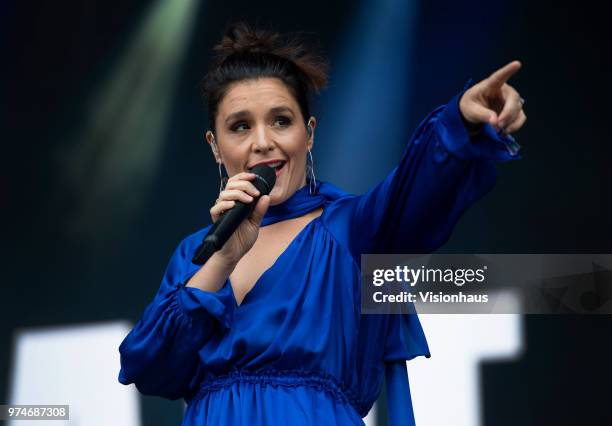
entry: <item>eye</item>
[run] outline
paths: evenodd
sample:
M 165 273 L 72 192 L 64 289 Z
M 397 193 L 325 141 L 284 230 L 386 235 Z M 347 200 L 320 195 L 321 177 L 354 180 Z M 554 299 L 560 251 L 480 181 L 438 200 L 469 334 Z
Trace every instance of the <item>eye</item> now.
M 274 120 L 274 125 L 277 127 L 286 127 L 290 125 L 291 123 L 291 119 L 287 117 L 283 116 L 276 116 Z
M 240 121 L 235 123 L 230 127 L 231 131 L 235 132 L 239 132 L 243 131 L 248 130 L 249 127 L 247 123 L 243 121 Z

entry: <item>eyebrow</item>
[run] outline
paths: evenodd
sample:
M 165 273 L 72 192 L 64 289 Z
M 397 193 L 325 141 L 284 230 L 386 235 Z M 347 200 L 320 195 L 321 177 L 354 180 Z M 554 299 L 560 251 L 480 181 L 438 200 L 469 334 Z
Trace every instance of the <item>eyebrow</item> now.
M 250 115 L 249 110 L 242 110 L 229 114 L 225 120 L 225 123 L 229 123 L 231 121 L 238 119 L 244 118 Z M 293 114 L 293 110 L 287 106 L 279 106 L 271 109 L 269 113 L 272 114 L 290 113 Z
M 246 110 L 242 110 L 230 114 L 225 120 L 225 122 L 226 124 L 235 119 L 244 118 L 244 117 L 249 115 L 249 112 Z
M 272 114 L 289 113 L 293 114 L 293 110 L 287 106 L 278 106 L 280 107 L 275 107 L 270 110 L 271 115 Z

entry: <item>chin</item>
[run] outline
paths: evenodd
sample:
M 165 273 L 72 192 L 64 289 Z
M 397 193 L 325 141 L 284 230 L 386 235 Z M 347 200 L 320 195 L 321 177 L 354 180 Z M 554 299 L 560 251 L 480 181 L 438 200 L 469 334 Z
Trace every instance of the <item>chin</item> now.
M 269 195 L 270 197 L 270 205 L 274 205 L 282 203 L 292 195 L 287 187 L 286 181 L 282 175 L 277 180 L 275 185 Z
M 270 194 L 270 205 L 275 205 L 280 204 L 288 199 L 298 190 L 299 190 L 300 186 L 295 187 L 292 181 L 285 176 L 281 176 L 277 181 Z
M 270 205 L 274 205 L 279 204 L 286 200 L 289 197 L 286 197 L 286 193 L 285 188 L 283 188 L 275 186 L 269 195 L 270 197 Z

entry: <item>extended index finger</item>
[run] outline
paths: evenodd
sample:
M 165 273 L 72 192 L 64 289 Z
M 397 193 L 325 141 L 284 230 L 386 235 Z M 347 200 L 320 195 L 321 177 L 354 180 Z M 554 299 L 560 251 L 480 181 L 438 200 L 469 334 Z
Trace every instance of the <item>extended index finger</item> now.
M 500 87 L 507 82 L 509 78 L 513 75 L 520 69 L 522 65 L 520 61 L 517 60 L 513 61 L 491 74 L 488 79 L 490 84 L 496 87 Z

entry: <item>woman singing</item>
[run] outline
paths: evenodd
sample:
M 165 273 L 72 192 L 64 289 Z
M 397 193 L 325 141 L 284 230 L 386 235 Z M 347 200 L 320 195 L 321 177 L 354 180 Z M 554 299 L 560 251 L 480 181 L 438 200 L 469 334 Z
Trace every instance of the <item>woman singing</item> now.
M 257 204 L 228 242 L 201 267 L 190 262 L 210 225 L 184 239 L 172 255 L 158 293 L 120 347 L 121 360 L 120 383 L 135 383 L 140 392 L 172 399 L 184 398 L 188 405 L 182 425 L 360 425 L 380 393 L 384 376 L 387 384 L 390 425 L 414 425 L 405 361 L 421 355 L 431 356 L 417 315 L 360 315 L 360 254 L 365 253 L 429 253 L 445 242 L 461 214 L 495 185 L 496 162 L 512 159 L 514 142 L 509 134 L 521 128 L 526 119 L 518 92 L 505 82 L 521 67 L 518 61 L 511 62 L 429 114 L 414 133 L 397 165 L 384 180 L 360 196 L 349 195 L 330 183 L 315 180 L 311 155 L 317 122 L 309 110 L 308 97 L 323 88 L 327 79 L 325 62 L 298 41 L 238 24 L 231 26 L 215 49 L 219 56 L 204 81 L 211 129 L 205 133 L 219 168 L 228 171 L 217 200 L 210 210 L 213 222 L 239 202 Z M 270 195 L 258 197 L 249 168 L 264 163 L 276 169 L 276 183 Z

